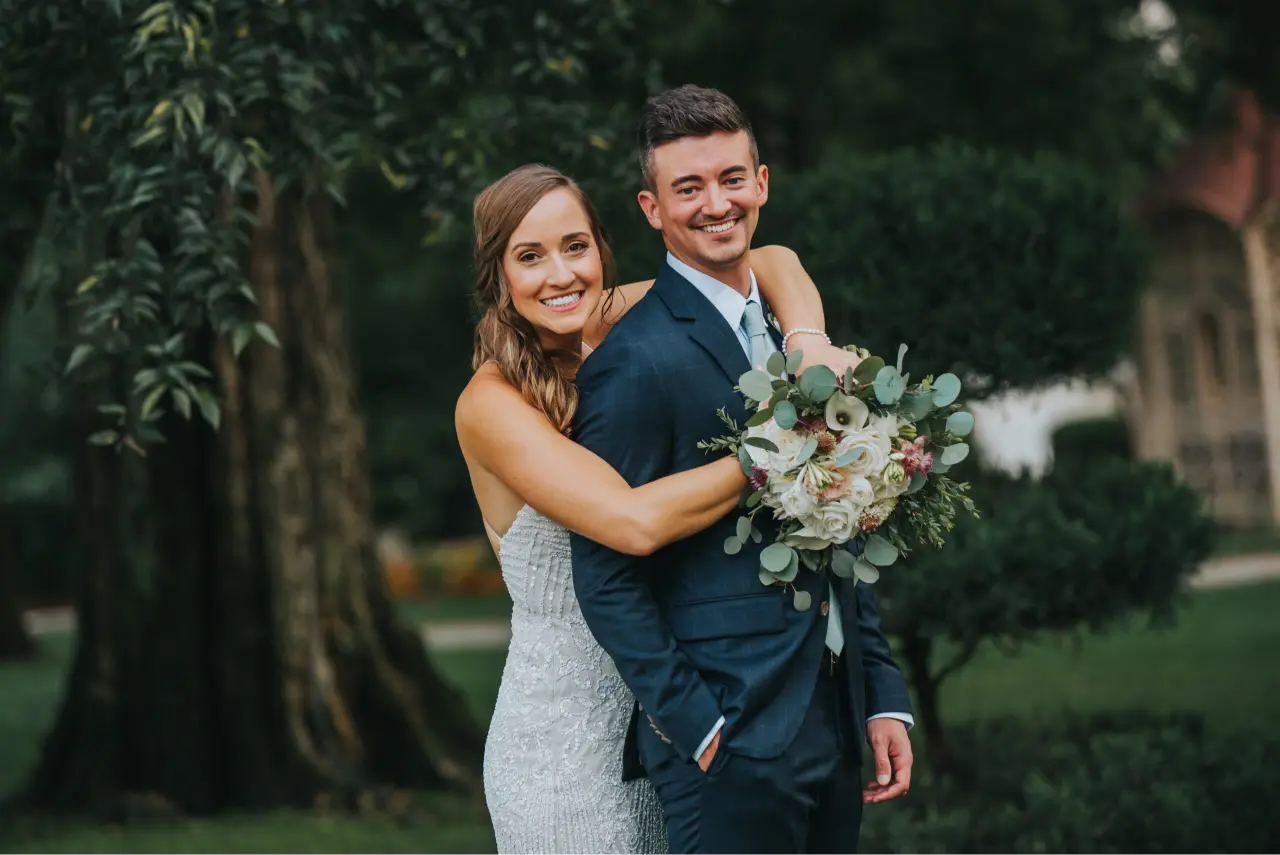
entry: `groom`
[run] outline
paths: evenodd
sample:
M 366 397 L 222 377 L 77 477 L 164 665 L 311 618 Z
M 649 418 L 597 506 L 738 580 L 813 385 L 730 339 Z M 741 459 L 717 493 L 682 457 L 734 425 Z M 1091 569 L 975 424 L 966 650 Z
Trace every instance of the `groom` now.
M 773 522 L 763 512 L 755 517 L 765 537 L 731 556 L 722 547 L 734 531 L 736 514 L 647 558 L 623 555 L 575 534 L 572 543 L 575 588 L 585 619 L 639 702 L 626 743 L 626 777 L 649 776 L 664 806 L 671 852 L 855 852 L 864 801 L 882 801 L 907 791 L 912 753 L 906 729 L 912 722 L 908 692 L 883 634 L 870 587 L 802 569 L 793 586 L 810 594 L 813 607 L 798 611 L 791 591 L 762 585 L 757 576 L 758 552 L 775 538 Z M 634 486 L 709 462 L 697 442 L 723 432 L 716 410 L 723 408 L 741 424 L 748 415 L 735 386 L 739 376 L 781 347 L 781 338 L 767 326 L 747 253 L 769 185 L 749 123 L 733 100 L 718 91 L 685 85 L 648 100 L 640 121 L 639 142 L 645 185 L 638 200 L 651 225 L 662 232 L 668 254 L 650 294 L 619 322 L 577 375 L 580 400 L 572 437 L 615 467 Z M 864 739 L 874 747 L 877 781 L 861 791 Z

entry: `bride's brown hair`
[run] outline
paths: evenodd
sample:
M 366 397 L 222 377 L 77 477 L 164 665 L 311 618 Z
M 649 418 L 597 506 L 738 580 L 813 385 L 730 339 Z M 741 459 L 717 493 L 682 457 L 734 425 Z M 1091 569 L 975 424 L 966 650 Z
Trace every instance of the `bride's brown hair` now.
M 611 298 L 616 275 L 615 262 L 598 214 L 588 197 L 574 181 L 551 167 L 532 163 L 518 168 L 488 186 L 474 201 L 473 216 L 475 236 L 476 298 L 482 315 L 475 329 L 472 369 L 493 360 L 505 379 L 561 433 L 568 434 L 578 402 L 577 387 L 558 370 L 554 356 L 573 362 L 580 354 L 562 354 L 544 349 L 534 326 L 515 309 L 503 270 L 503 258 L 512 235 L 534 206 L 548 193 L 561 188 L 571 191 L 585 210 L 602 263 L 606 301 Z

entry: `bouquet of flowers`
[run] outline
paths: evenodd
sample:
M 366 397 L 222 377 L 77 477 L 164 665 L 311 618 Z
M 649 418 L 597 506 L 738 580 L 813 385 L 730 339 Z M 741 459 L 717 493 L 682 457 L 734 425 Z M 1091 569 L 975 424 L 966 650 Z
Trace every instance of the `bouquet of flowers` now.
M 737 554 L 749 538 L 759 543 L 763 537 L 753 518 L 765 508 L 779 523 L 777 539 L 760 553 L 759 578 L 764 585 L 789 585 L 803 566 L 815 572 L 828 567 L 838 576 L 874 584 L 881 570 L 919 542 L 941 548 L 960 508 L 977 517 L 966 483 L 954 481 L 947 472 L 966 458 L 970 447 L 962 440 L 972 431 L 975 418 L 956 403 L 962 383 L 950 372 L 913 383 L 901 372 L 907 345 L 901 345 L 896 366 L 859 348 L 846 347 L 863 358 L 859 365 L 838 378 L 827 366 L 814 365 L 793 381 L 804 354 L 773 354 L 764 370 L 752 370 L 740 376 L 738 389 L 754 412 L 741 430 L 722 408 L 719 414 L 731 433 L 698 444 L 699 448 L 736 453 L 750 482 L 744 494 L 746 514 L 737 521 L 736 534 L 725 542 L 726 553 Z M 803 610 L 810 606 L 808 593 L 797 590 L 795 606 Z

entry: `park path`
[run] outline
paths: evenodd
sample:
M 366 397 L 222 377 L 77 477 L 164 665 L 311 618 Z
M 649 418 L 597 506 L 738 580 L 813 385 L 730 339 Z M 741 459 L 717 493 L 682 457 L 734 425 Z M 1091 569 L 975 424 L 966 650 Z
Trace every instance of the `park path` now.
M 509 621 L 498 618 L 433 622 L 421 626 L 422 639 L 434 650 L 490 650 L 505 647 L 510 637 Z M 1207 589 L 1241 585 L 1280 577 L 1280 553 L 1263 553 L 1219 558 L 1205 563 L 1191 581 L 1194 588 Z M 29 629 L 35 634 L 65 632 L 75 628 L 74 612 L 69 607 L 28 611 L 25 616 Z

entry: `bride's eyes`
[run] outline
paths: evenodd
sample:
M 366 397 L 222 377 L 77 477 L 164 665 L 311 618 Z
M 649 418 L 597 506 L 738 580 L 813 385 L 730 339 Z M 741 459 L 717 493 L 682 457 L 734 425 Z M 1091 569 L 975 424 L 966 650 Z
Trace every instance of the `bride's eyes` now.
M 575 241 L 568 246 L 568 251 L 575 253 L 585 252 L 590 246 L 584 241 Z
M 525 264 L 530 264 L 537 260 L 537 254 L 531 251 L 528 251 L 518 256 L 518 261 Z

